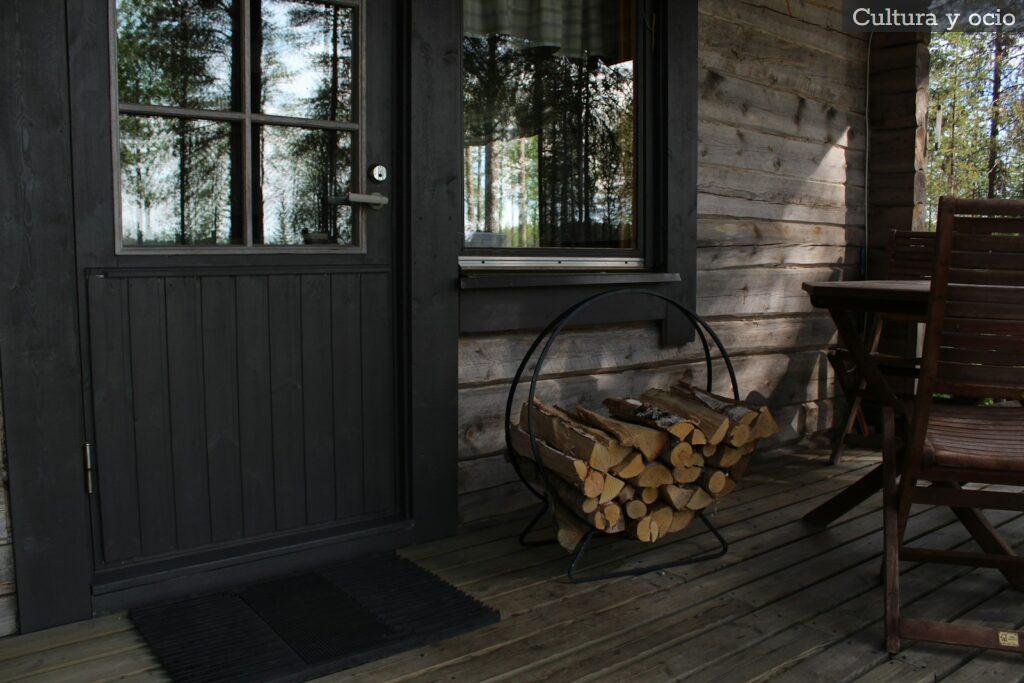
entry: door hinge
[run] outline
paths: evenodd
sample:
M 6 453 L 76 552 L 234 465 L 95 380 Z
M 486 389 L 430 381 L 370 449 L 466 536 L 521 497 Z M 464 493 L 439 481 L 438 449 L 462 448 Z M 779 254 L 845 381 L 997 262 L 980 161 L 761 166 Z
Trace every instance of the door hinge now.
M 86 442 L 83 445 L 83 453 L 85 470 L 86 488 L 88 494 L 91 495 L 94 493 L 94 486 L 93 477 L 94 463 L 93 444 Z

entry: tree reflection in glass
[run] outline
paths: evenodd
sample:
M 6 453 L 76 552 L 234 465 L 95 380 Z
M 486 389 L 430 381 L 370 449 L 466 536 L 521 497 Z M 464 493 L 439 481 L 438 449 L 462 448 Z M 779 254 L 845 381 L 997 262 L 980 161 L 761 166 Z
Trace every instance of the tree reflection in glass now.
M 282 245 L 315 244 L 353 244 L 351 208 L 331 206 L 329 198 L 347 193 L 352 176 L 353 132 L 338 129 L 354 118 L 354 8 L 320 2 L 289 0 L 118 0 L 116 4 L 120 134 L 122 245 L 155 246 L 245 244 L 244 208 L 246 178 L 251 178 L 252 243 Z M 249 116 L 242 104 L 243 76 L 252 80 L 252 109 L 263 114 L 308 120 L 310 125 L 271 126 L 264 121 L 251 123 L 251 147 L 242 144 L 244 123 L 214 122 L 205 111 L 232 111 L 237 119 Z M 240 8 L 247 5 L 252 14 L 251 74 L 243 74 Z
M 121 205 L 122 243 L 127 246 L 221 245 L 243 243 L 239 216 L 232 210 L 231 191 L 231 124 L 202 120 L 124 115 L 120 117 Z
M 117 0 L 117 57 L 119 98 L 121 102 L 198 109 L 226 110 L 238 107 L 232 93 L 234 27 L 236 8 L 232 0 Z
M 254 36 L 259 62 L 258 102 L 262 113 L 332 121 L 352 121 L 353 47 L 353 9 L 291 0 L 263 0 L 260 33 Z
M 617 4 L 613 21 L 597 22 L 602 35 L 588 35 L 589 26 L 576 25 L 574 17 L 558 15 L 557 40 L 541 43 L 503 33 L 466 35 L 463 40 L 464 95 L 464 226 L 466 246 L 486 248 L 533 247 L 630 248 L 636 246 L 634 223 L 634 84 L 632 44 L 627 26 L 615 26 L 620 17 Z M 547 28 L 509 17 L 502 28 L 522 36 Z M 495 11 L 484 4 L 476 8 L 474 21 Z M 576 38 L 576 45 L 554 44 L 564 35 Z M 597 43 L 608 34 L 609 23 L 612 37 L 598 49 Z
M 346 193 L 351 179 L 351 137 L 349 133 L 326 130 L 313 130 L 290 127 L 260 126 L 256 145 L 260 161 L 257 191 L 262 197 L 261 221 L 263 243 L 271 245 L 334 244 L 353 245 L 351 207 L 330 206 L 328 198 Z

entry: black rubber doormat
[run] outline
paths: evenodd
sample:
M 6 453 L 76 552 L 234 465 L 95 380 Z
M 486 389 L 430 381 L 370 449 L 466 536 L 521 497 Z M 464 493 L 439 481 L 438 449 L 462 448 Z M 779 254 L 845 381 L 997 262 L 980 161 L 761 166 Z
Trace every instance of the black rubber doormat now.
M 313 572 L 276 579 L 233 590 L 135 610 L 129 615 L 174 681 L 282 681 L 301 680 L 338 671 L 498 622 L 499 614 L 411 562 L 390 554 L 338 563 Z

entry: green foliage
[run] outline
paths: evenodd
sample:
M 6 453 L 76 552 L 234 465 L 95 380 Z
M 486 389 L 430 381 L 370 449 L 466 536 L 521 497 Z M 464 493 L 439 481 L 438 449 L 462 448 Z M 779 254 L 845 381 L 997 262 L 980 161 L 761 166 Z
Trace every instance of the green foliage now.
M 929 222 L 933 227 L 938 198 L 943 195 L 977 198 L 987 197 L 989 192 L 990 145 L 994 146 L 996 163 L 993 167 L 993 196 L 999 198 L 1015 198 L 1024 196 L 1024 103 L 1022 99 L 1024 36 L 1016 32 L 991 33 L 950 33 L 932 35 L 930 46 L 930 103 L 928 117 L 927 207 Z M 997 38 L 1003 41 L 1003 54 L 1000 60 L 1001 84 L 998 106 L 993 108 L 995 45 Z M 996 138 L 991 138 L 993 116 L 997 121 Z

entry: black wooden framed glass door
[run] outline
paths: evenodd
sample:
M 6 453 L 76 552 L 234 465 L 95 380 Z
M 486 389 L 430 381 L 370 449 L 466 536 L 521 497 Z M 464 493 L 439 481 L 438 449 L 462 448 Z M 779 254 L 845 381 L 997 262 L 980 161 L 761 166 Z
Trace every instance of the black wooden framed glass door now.
M 109 105 L 112 201 L 98 198 L 90 220 L 79 221 L 76 235 L 89 439 L 93 455 L 94 592 L 101 595 L 209 569 L 370 536 L 378 548 L 408 541 L 408 484 L 401 446 L 397 328 L 400 308 L 396 277 L 395 201 L 389 202 L 395 153 L 396 28 L 393 3 L 350 0 L 176 0 L 122 0 L 108 9 L 109 49 L 119 85 Z

